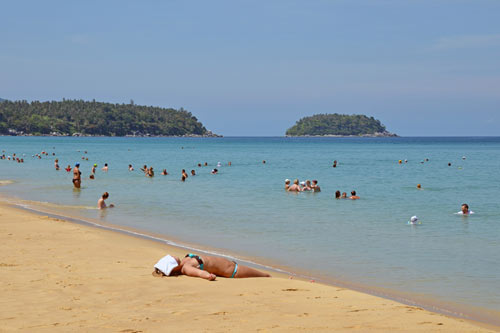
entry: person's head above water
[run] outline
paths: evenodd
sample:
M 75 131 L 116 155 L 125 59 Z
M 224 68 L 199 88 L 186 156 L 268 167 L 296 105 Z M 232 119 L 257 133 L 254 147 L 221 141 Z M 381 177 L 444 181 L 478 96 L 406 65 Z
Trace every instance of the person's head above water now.
M 288 184 L 286 185 L 290 184 L 291 181 L 289 179 L 285 179 L 285 184 Z
M 103 199 L 107 199 L 109 197 L 109 193 L 108 192 L 104 192 L 102 196 Z
M 354 189 L 352 192 L 351 190 L 351 195 L 354 196 L 356 196 L 356 192 Z
M 295 179 L 293 183 L 296 185 L 300 184 L 299 183 L 299 180 L 297 179 Z
M 464 203 L 465 204 L 462 204 L 461 208 L 461 212 L 464 214 L 469 214 L 469 208 L 468 204 Z
M 341 197 L 341 193 L 338 189 L 335 193 L 335 198 L 338 199 Z

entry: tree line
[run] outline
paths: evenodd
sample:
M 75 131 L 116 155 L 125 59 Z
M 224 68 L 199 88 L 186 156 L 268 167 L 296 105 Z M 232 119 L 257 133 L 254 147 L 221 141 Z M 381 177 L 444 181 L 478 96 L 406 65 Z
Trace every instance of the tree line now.
M 24 134 L 43 135 L 48 134 L 71 135 L 78 133 L 84 135 L 120 136 L 131 135 L 162 135 L 166 136 L 203 135 L 207 134 L 206 128 L 189 112 L 181 108 L 179 109 L 135 105 L 132 100 L 129 104 L 116 104 L 92 101 L 74 100 L 52 101 L 43 102 L 37 101 L 30 102 L 24 101 L 5 101 L 0 102 L 0 134 Z
M 379 120 L 363 115 L 348 115 L 334 113 L 336 114 L 319 114 L 303 118 L 296 122 L 297 123 L 286 131 L 286 135 L 291 136 L 318 135 L 335 135 L 348 136 L 352 135 L 356 136 L 361 135 L 369 135 L 377 133 L 386 133 L 386 128 Z

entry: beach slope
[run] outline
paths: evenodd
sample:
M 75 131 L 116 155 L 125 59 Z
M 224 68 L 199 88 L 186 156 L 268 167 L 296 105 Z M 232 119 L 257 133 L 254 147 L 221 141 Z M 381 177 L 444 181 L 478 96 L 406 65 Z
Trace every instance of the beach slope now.
M 346 289 L 292 279 L 274 274 L 274 278 L 246 279 L 229 279 L 219 278 L 214 282 L 182 276 L 178 277 L 155 278 L 151 274 L 154 263 L 168 252 L 182 256 L 187 250 L 165 246 L 161 243 L 38 215 L 0 203 L 0 285 L 1 291 L 0 314 L 0 332 L 17 330 L 42 332 L 67 331 L 159 332 L 176 331 L 226 332 L 233 331 L 332 331 L 463 332 L 489 332 L 490 330 L 467 321 L 429 312 L 418 308 Z

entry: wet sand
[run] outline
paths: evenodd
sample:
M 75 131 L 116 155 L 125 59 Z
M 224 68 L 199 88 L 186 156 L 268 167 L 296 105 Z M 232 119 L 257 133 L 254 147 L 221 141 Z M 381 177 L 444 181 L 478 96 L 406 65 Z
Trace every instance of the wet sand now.
M 237 279 L 219 278 L 214 282 L 184 276 L 156 278 L 151 275 L 152 269 L 157 260 L 167 253 L 183 256 L 186 250 L 116 232 L 91 227 L 35 214 L 0 203 L 0 284 L 2 295 L 0 305 L 0 331 L 103 331 L 126 332 L 160 332 L 177 330 L 221 332 L 234 331 L 326 331 L 493 332 L 490 328 L 462 319 L 449 317 L 381 298 L 342 288 L 294 279 L 272 272 L 273 278 Z

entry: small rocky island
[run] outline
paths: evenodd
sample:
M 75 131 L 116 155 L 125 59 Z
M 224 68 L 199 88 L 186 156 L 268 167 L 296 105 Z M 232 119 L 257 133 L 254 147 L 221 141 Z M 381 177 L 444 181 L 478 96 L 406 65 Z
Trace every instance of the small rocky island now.
M 349 136 L 364 137 L 397 137 L 396 134 L 388 132 L 383 124 L 377 119 L 363 115 L 348 115 L 335 113 L 333 114 L 319 114 L 302 118 L 293 126 L 286 131 L 286 136 L 320 136 L 343 137 Z

